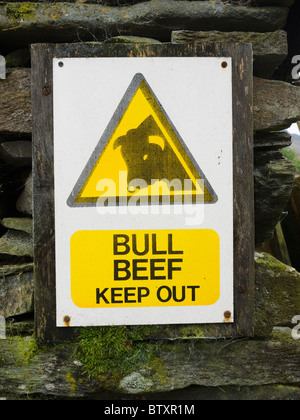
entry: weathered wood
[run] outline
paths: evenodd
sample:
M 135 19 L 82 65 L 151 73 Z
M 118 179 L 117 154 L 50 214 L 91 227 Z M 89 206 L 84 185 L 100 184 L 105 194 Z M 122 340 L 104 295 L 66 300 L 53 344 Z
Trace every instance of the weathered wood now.
M 196 29 L 208 30 L 212 29 L 224 31 L 246 31 L 269 32 L 283 28 L 286 22 L 289 9 L 280 7 L 264 8 L 249 7 L 227 3 L 220 2 L 216 5 L 208 1 L 186 1 L 160 0 L 156 2 L 149 1 L 126 7 L 104 7 L 98 4 L 42 3 L 8 3 L 0 5 L 0 43 L 10 50 L 25 47 L 29 44 L 40 42 L 64 42 L 104 40 L 109 37 L 119 35 L 132 35 L 156 38 L 162 41 L 170 41 L 172 31 L 183 29 L 198 30 Z
M 36 349 L 30 338 L 0 340 L 1 361 L 0 366 L 0 397 L 25 397 L 38 396 L 42 398 L 75 398 L 97 396 L 99 399 L 119 394 L 121 398 L 146 395 L 150 396 L 156 393 L 182 390 L 190 386 L 199 386 L 212 387 L 215 391 L 218 387 L 235 386 L 267 386 L 292 384 L 296 387 L 300 385 L 300 341 L 292 339 L 291 334 L 275 333 L 269 340 L 246 340 L 216 341 L 194 340 L 183 343 L 166 342 L 147 344 L 147 351 L 154 356 L 145 364 L 138 367 L 129 374 L 112 377 L 108 373 L 100 378 L 91 378 L 84 374 L 84 367 L 74 355 L 75 345 L 71 343 L 62 346 L 53 346 L 48 348 Z M 277 389 L 277 397 L 286 395 L 282 389 Z
M 211 43 L 215 43 L 219 42 L 224 43 L 251 43 L 253 48 L 254 60 L 254 76 L 264 78 L 271 78 L 277 68 L 284 60 L 288 54 L 288 50 L 287 35 L 285 31 L 278 31 L 266 33 L 248 32 L 232 32 L 210 31 L 174 31 L 172 34 L 172 43 L 192 43 L 196 44 Z
M 53 96 L 44 94 L 44 87 L 52 89 L 53 84 L 51 56 L 46 48 L 32 48 L 32 90 L 33 112 L 33 192 L 34 246 L 35 274 L 35 316 L 37 337 L 44 341 L 58 341 L 62 338 L 70 338 L 72 331 L 62 331 L 56 328 L 56 312 L 55 259 L 55 242 L 54 237 L 55 233 L 54 218 L 54 181 L 53 158 Z
M 234 258 L 236 323 L 232 325 L 221 325 L 217 329 L 221 335 L 226 332 L 232 336 L 251 335 L 253 331 L 254 268 L 253 259 L 254 250 L 253 159 L 252 107 L 252 50 L 250 45 L 231 45 L 200 46 L 196 48 L 190 46 L 172 45 L 135 46 L 129 45 L 95 45 L 82 44 L 78 45 L 33 45 L 33 103 L 34 115 L 33 150 L 34 162 L 33 169 L 34 191 L 35 251 L 36 271 L 36 309 L 37 335 L 40 340 L 54 341 L 63 336 L 65 330 L 55 328 L 55 233 L 53 209 L 54 205 L 53 164 L 53 132 L 52 128 L 53 114 L 52 94 L 45 96 L 45 87 L 49 88 L 46 93 L 52 92 L 52 58 L 68 56 L 106 57 L 111 56 L 119 57 L 150 56 L 170 57 L 199 56 L 231 56 L 233 60 L 233 103 L 234 195 L 235 253 Z
M 0 80 L 0 132 L 9 133 L 24 133 L 28 134 L 31 133 L 31 117 L 30 84 L 31 80 L 30 76 L 31 74 L 30 69 L 15 69 L 7 74 L 7 78 L 4 80 Z

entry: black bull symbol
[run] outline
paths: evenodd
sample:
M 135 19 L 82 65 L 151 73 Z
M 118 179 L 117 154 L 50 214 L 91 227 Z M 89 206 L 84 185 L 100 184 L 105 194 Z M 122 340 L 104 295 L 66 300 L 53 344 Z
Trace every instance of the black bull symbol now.
M 190 179 L 185 170 L 177 158 L 159 127 L 152 116 L 149 116 L 138 128 L 129 130 L 126 135 L 118 138 L 114 144 L 114 150 L 121 146 L 121 154 L 127 166 L 128 176 L 128 185 L 132 180 L 143 179 L 149 186 L 153 180 L 160 180 L 165 179 L 170 182 L 175 179 L 179 179 L 183 183 L 185 179 Z

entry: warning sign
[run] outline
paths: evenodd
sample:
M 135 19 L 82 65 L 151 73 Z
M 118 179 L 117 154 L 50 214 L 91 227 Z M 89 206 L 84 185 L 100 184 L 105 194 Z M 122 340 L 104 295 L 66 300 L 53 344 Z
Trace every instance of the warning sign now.
M 232 63 L 230 57 L 134 57 L 101 57 L 95 58 L 62 58 L 53 60 L 55 217 L 56 285 L 57 326 L 66 327 L 65 318 L 71 327 L 84 326 L 219 323 L 228 322 L 223 313 L 231 313 L 230 322 L 234 322 L 233 251 L 233 192 Z
M 188 306 L 211 305 L 217 302 L 220 296 L 220 247 L 218 234 L 211 230 L 143 231 L 139 230 L 118 232 L 104 231 L 80 231 L 75 233 L 71 240 L 71 281 L 72 299 L 76 306 L 83 308 L 113 308 L 173 306 Z
M 172 203 L 213 203 L 217 202 L 217 196 L 158 100 L 142 74 L 136 74 L 106 130 L 79 179 L 68 201 L 69 206 L 112 205 L 128 205 L 134 201 L 143 204 L 152 204 L 163 203 L 167 200 Z

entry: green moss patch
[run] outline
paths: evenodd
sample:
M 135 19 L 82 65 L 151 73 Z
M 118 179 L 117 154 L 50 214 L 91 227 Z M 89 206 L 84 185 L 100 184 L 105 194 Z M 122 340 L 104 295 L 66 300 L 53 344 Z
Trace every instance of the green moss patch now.
M 157 331 L 158 327 L 109 327 L 83 328 L 79 330 L 79 335 L 75 352 L 75 355 L 82 364 L 86 374 L 93 377 L 97 377 L 108 374 L 112 376 L 120 377 L 129 373 L 138 367 L 148 363 L 154 358 L 157 350 L 157 344 L 153 342 L 145 341 L 151 334 Z

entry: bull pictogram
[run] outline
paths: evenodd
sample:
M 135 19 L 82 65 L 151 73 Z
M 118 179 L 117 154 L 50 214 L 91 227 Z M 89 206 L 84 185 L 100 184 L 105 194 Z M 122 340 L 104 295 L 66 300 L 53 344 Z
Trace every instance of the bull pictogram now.
M 104 205 L 129 205 L 130 200 L 134 195 L 139 193 L 148 199 L 147 204 L 163 204 L 163 200 L 166 196 L 170 198 L 169 203 L 196 203 L 199 196 L 201 203 L 217 203 L 218 197 L 214 191 L 152 90 L 142 74 L 137 74 L 130 85 L 92 155 L 77 182 L 68 200 L 68 206 L 73 207 Z M 163 184 L 164 192 L 162 192 L 161 184 Z M 176 189 L 173 185 L 176 180 Z
M 120 148 L 122 156 L 127 165 L 128 177 L 128 185 L 133 181 L 137 179 L 143 179 L 148 185 L 152 184 L 154 180 L 159 180 L 166 179 L 170 182 L 174 179 L 178 179 L 183 182 L 190 177 L 179 162 L 177 158 L 164 135 L 151 114 L 136 129 L 129 130 L 126 135 L 118 138 L 114 144 L 114 149 Z

